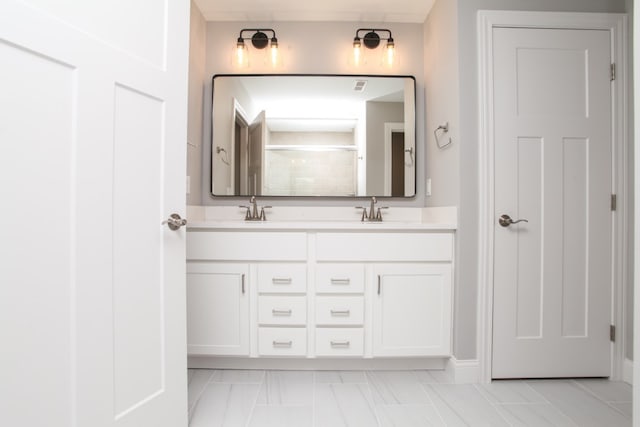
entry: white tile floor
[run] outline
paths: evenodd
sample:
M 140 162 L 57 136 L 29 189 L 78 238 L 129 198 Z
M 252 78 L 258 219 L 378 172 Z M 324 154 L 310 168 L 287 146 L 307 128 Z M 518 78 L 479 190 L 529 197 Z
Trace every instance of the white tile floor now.
M 495 381 L 491 384 L 462 385 L 452 384 L 443 371 L 276 371 L 207 370 L 189 370 L 189 413 L 190 427 L 339 427 L 344 426 L 357 427 L 478 426 L 585 426 L 602 427 L 631 426 L 631 410 L 632 390 L 628 384 L 599 379 L 503 381 Z

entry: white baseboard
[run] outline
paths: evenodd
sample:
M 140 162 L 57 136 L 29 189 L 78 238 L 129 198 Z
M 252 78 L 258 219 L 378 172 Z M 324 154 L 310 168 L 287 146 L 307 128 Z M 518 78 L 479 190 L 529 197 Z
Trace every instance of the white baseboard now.
M 446 359 L 438 358 L 375 358 L 371 359 L 355 358 L 317 358 L 313 359 L 303 358 L 270 358 L 262 357 L 256 358 L 234 357 L 188 356 L 188 368 L 213 369 L 266 369 L 289 370 L 426 370 L 444 370 L 447 363 Z
M 451 376 L 456 384 L 463 384 L 478 383 L 480 376 L 479 377 L 480 369 L 479 362 L 477 359 L 463 360 L 459 360 L 452 356 L 448 361 L 445 368 L 446 372 Z
M 622 377 L 623 381 L 629 384 L 633 384 L 633 360 L 632 360 L 625 358 L 623 364 L 623 375 Z

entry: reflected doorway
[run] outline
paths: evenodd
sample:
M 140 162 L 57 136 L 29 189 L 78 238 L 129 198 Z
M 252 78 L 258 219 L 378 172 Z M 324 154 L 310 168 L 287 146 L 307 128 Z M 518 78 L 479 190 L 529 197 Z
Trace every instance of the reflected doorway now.
M 405 153 L 404 151 L 405 135 L 404 131 L 392 131 L 391 136 L 391 197 L 403 197 L 405 194 L 405 172 L 404 157 Z

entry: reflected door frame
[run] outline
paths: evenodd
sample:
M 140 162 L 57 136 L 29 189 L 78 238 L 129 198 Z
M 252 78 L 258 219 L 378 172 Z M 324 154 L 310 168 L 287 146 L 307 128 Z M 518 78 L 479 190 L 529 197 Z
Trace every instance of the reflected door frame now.
M 247 151 L 249 127 L 249 121 L 246 113 L 239 102 L 233 97 L 233 128 L 231 140 L 231 176 L 234 188 L 234 194 L 248 194 L 248 171 L 248 156 Z
M 616 325 L 616 340 L 612 346 L 611 380 L 630 379 L 630 373 L 624 369 L 625 351 L 624 344 L 626 311 L 624 305 L 627 295 L 628 268 L 629 190 L 629 166 L 627 162 L 628 140 L 628 92 L 627 71 L 628 67 L 627 24 L 627 14 L 573 13 L 553 12 L 479 11 L 478 16 L 478 48 L 479 95 L 478 106 L 480 112 L 479 131 L 479 176 L 479 236 L 478 255 L 479 263 L 478 276 L 477 347 L 478 362 L 477 379 L 481 382 L 490 382 L 492 377 L 493 295 L 494 235 L 494 142 L 493 113 L 494 109 L 493 94 L 493 29 L 501 27 L 575 29 L 588 29 L 610 31 L 613 58 L 616 65 L 616 74 L 612 89 L 613 99 L 612 111 L 613 179 L 613 194 L 617 194 L 617 207 L 613 221 L 613 279 L 612 324 Z

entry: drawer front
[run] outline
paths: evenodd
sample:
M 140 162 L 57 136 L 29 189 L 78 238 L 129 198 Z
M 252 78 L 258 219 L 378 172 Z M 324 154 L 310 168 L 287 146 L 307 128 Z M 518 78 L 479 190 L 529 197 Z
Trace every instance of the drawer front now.
M 364 298 L 355 296 L 353 297 L 322 297 L 318 296 L 316 299 L 316 311 L 315 316 L 317 325 L 362 325 L 364 321 Z
M 432 261 L 451 261 L 453 257 L 453 234 L 442 232 L 420 233 L 401 233 L 393 232 L 385 233 L 381 232 L 375 233 L 318 233 L 316 240 L 317 261 L 371 261 L 392 262 L 396 261 L 405 262 Z
M 316 293 L 364 293 L 365 272 L 363 264 L 318 264 L 316 276 Z
M 258 320 L 261 325 L 306 325 L 307 315 L 307 300 L 305 296 L 268 296 L 260 295 L 258 301 Z
M 293 264 L 279 263 L 277 264 L 259 264 L 257 268 L 258 288 L 259 292 L 264 293 L 306 293 L 306 264 Z
M 306 328 L 274 328 L 260 327 L 258 333 L 258 347 L 259 355 L 266 356 L 302 356 L 306 355 L 306 348 L 307 344 L 306 333 Z
M 247 261 L 256 260 L 274 261 L 278 260 L 289 261 L 304 261 L 307 257 L 307 243 L 306 232 L 267 232 L 263 231 L 257 232 L 231 231 L 187 231 L 187 241 L 186 250 L 187 260 L 229 260 L 236 261 L 243 260 Z
M 364 352 L 364 334 L 362 328 L 317 328 L 315 333 L 316 335 L 316 356 L 333 356 L 337 357 L 346 356 L 363 356 Z

